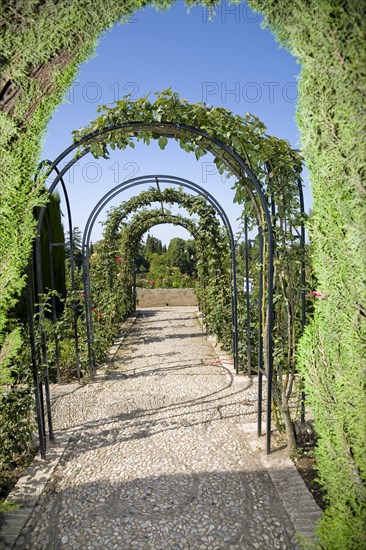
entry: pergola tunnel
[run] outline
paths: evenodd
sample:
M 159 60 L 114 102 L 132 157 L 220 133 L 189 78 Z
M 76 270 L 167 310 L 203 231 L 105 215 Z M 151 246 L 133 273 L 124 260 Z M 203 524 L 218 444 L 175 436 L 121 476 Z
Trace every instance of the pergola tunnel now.
M 117 195 L 128 189 L 141 185 L 156 183 L 157 187 L 156 193 L 136 197 L 139 201 L 141 206 L 149 204 L 153 201 L 160 201 L 162 210 L 158 212 L 146 212 L 147 223 L 151 219 L 152 226 L 160 223 L 179 222 L 179 218 L 175 220 L 169 220 L 164 211 L 163 202 L 171 203 L 176 202 L 189 209 L 190 214 L 199 214 L 203 208 L 206 215 L 210 215 L 209 229 L 212 237 L 216 224 L 216 236 L 220 241 L 220 236 L 214 215 L 216 210 L 226 228 L 231 254 L 232 302 L 232 332 L 233 336 L 232 347 L 235 371 L 239 371 L 237 347 L 237 307 L 236 284 L 236 262 L 234 236 L 229 220 L 225 212 L 213 196 L 201 187 L 187 180 L 166 176 L 159 175 L 136 178 L 115 187 L 102 198 L 93 210 L 86 224 L 82 246 L 83 259 L 84 289 L 86 300 L 86 312 L 87 326 L 91 329 L 88 334 L 92 335 L 92 319 L 90 305 L 90 298 L 89 259 L 88 254 L 92 229 L 98 216 L 108 202 Z M 124 218 L 129 212 L 130 208 L 136 207 L 133 199 L 129 204 L 123 205 L 122 211 L 115 210 L 111 222 L 106 225 L 105 240 L 106 249 L 113 250 L 113 241 Z M 198 200 L 190 195 L 185 195 L 180 192 L 175 192 L 171 189 L 167 189 L 161 194 L 159 183 L 178 185 L 198 193 L 203 200 Z M 150 227 L 144 225 L 128 248 L 126 247 L 125 259 L 126 263 L 129 255 L 135 251 L 138 243 L 143 235 Z M 92 352 L 90 352 L 91 366 L 91 372 L 94 368 Z M 205 204 L 206 200 L 212 206 L 211 211 Z M 199 226 L 196 238 L 200 238 Z M 153 219 L 157 214 L 161 219 Z
M 309 464 L 304 481 L 324 511 L 317 525 L 315 546 L 337 550 L 353 550 L 366 547 L 365 376 L 365 154 L 360 134 L 364 133 L 365 19 L 363 2 L 286 2 L 250 0 L 229 5 L 214 0 L 180 3 L 171 1 L 36 2 L 27 0 L 15 3 L 5 2 L 2 12 L 1 161 L 0 377 L 1 381 L 1 513 L 19 504 L 11 488 L 26 462 L 38 451 L 38 438 L 33 438 L 36 411 L 41 455 L 51 457 L 46 434 L 59 446 L 58 429 L 64 430 L 60 393 L 70 392 L 65 415 L 78 426 L 77 443 L 71 438 L 64 457 L 83 458 L 89 478 L 100 481 L 101 502 L 107 489 L 104 479 L 113 480 L 108 422 L 112 420 L 108 406 L 140 391 L 150 398 L 158 385 L 163 397 L 176 387 L 179 402 L 191 394 L 202 396 L 221 387 L 214 374 L 228 374 L 210 359 L 199 369 L 201 351 L 212 334 L 233 360 L 232 386 L 250 387 L 251 420 L 229 419 L 210 424 L 211 403 L 203 403 L 207 414 L 196 430 L 181 430 L 175 409 L 194 423 L 201 406 L 168 405 L 165 416 L 155 412 L 147 424 L 140 411 L 151 412 L 153 400 L 137 399 L 120 411 L 114 469 L 124 481 L 143 459 L 138 481 L 117 486 L 124 501 L 133 493 L 150 490 L 151 478 L 145 452 L 155 445 L 166 451 L 171 433 L 171 454 L 175 456 L 180 435 L 198 444 L 201 433 L 215 439 L 218 451 L 205 442 L 200 448 L 202 457 L 210 447 L 209 468 L 217 463 L 232 474 L 250 449 L 231 453 L 228 441 L 263 442 L 252 433 L 255 420 L 259 436 L 265 432 L 267 453 L 288 441 L 287 452 L 300 472 Z M 108 162 L 99 163 L 112 149 L 110 165 L 125 149 L 143 170 L 127 176 L 168 173 L 200 183 L 201 156 L 209 154 L 224 190 L 226 176 L 235 195 L 233 207 L 221 191 L 214 191 L 218 176 L 209 190 L 229 212 L 241 210 L 240 225 L 231 218 L 235 241 L 208 200 L 197 213 L 174 214 L 179 203 L 159 200 L 174 184 L 149 183 L 151 189 L 132 188 L 119 196 L 122 202 L 136 201 L 107 244 L 106 233 L 100 241 L 83 234 L 86 200 L 77 204 L 84 190 L 90 205 L 124 177 L 102 178 L 103 192 L 87 178 L 72 182 L 73 171 L 79 159 L 83 169 L 91 155 L 110 176 Z M 135 283 L 150 288 L 160 287 L 159 262 L 150 248 L 146 271 L 138 271 L 151 239 L 142 231 L 169 222 L 173 234 L 188 231 L 187 249 L 193 258 L 189 284 L 194 284 L 200 312 L 192 311 L 185 328 L 172 329 L 168 340 L 159 339 L 159 323 L 168 325 L 179 316 L 166 308 L 152 319 L 131 313 L 136 307 Z M 88 500 L 78 478 L 75 519 L 63 514 L 73 507 L 69 489 L 76 469 L 67 465 L 56 469 L 63 481 L 48 484 L 36 509 L 39 517 L 27 548 L 54 545 L 55 540 L 94 545 L 95 499 Z M 234 525 L 243 519 L 241 500 L 237 512 L 220 505 L 216 546 L 296 547 L 294 538 L 281 544 L 282 512 L 276 515 L 276 502 L 262 503 L 245 514 L 242 533 Z M 98 102 L 115 102 L 99 107 L 93 121 L 73 133 L 73 143 L 56 158 L 52 151 L 37 173 L 44 135 L 55 110 L 67 97 L 71 101 L 54 117 L 45 146 L 48 152 L 71 124 L 83 124 Z M 136 144 L 177 145 L 200 161 L 195 168 L 180 162 L 155 163 L 159 155 L 128 150 Z M 114 546 L 129 546 L 129 527 L 138 523 L 134 514 L 120 538 L 122 513 L 106 502 L 103 535 Z M 205 529 L 202 513 L 216 524 L 210 497 L 192 507 L 186 534 Z M 227 110 L 229 104 L 236 111 L 257 108 L 280 133 L 300 144 L 301 155 L 285 141 L 268 134 L 263 122 L 250 113 L 240 116 Z M 135 322 L 120 348 L 121 359 L 101 370 L 118 330 Z M 220 476 L 229 499 L 239 489 L 247 490 L 251 476 Z M 302 154 L 306 163 L 313 202 L 309 216 L 305 216 L 302 192 Z M 159 89 L 162 77 L 178 84 L 182 97 L 169 88 L 153 96 L 151 85 Z M 197 368 L 186 369 L 185 345 L 196 352 Z M 166 354 L 168 375 L 161 381 L 157 354 Z M 223 400 L 234 407 L 237 398 L 249 407 L 242 390 Z M 90 418 L 106 412 L 99 430 L 91 431 Z M 127 346 L 127 340 L 142 341 L 140 359 Z M 107 224 L 123 210 L 117 195 Z M 173 48 L 162 48 L 156 34 L 172 39 Z M 256 495 L 267 495 L 267 482 L 258 485 L 254 484 Z M 143 331 L 149 330 L 159 346 L 144 342 Z M 150 547 L 154 529 L 141 527 Z M 143 204 L 143 193 L 155 194 L 155 202 Z M 180 495 L 180 477 L 176 484 L 179 503 L 193 494 Z M 239 538 L 228 541 L 222 525 Z M 197 315 L 206 323 L 193 331 Z M 100 59 L 83 66 L 95 51 Z M 182 193 L 196 197 L 200 194 L 186 187 Z M 199 487 L 194 472 L 187 485 Z M 107 457 L 105 470 L 95 455 Z M 169 523 L 170 547 L 176 533 Z M 299 519 L 310 502 L 301 502 Z M 179 351 L 172 361 L 169 345 Z M 276 462 L 281 450 L 264 463 Z M 183 372 L 187 384 L 177 388 Z M 173 468 L 163 471 L 168 483 Z M 289 490 L 292 481 L 286 478 L 282 486 Z M 215 472 L 205 480 L 215 485 Z M 23 498 L 17 518 L 24 516 Z M 133 91 L 121 98 L 120 89 Z M 130 439 L 131 430 L 143 437 Z M 271 521 L 273 533 L 265 532 Z M 304 220 L 309 233 L 305 240 Z
M 301 421 L 305 412 L 304 397 L 294 358 L 297 340 L 305 323 L 305 259 L 304 208 L 300 175 L 301 158 L 280 140 L 269 139 L 257 121 L 235 117 L 236 130 L 224 133 L 225 140 L 220 139 L 231 115 L 200 106 L 199 128 L 185 124 L 192 106 L 181 102 L 176 94 L 163 93 L 154 104 L 134 103 L 127 98 L 97 120 L 93 131 L 80 130 L 73 143 L 54 162 L 46 161 L 41 164 L 39 176 L 46 178 L 56 174 L 48 189 L 50 195 L 60 186 L 65 198 L 69 232 L 68 254 L 69 268 L 67 290 L 61 310 L 53 278 L 54 251 L 63 245 L 54 241 L 47 205 L 40 209 L 33 263 L 29 268 L 28 301 L 30 334 L 37 415 L 42 457 L 46 451 L 46 423 L 51 441 L 53 436 L 49 383 L 50 374 L 58 380 L 65 362 L 80 382 L 82 377 L 93 378 L 97 367 L 125 319 L 136 308 L 135 272 L 135 255 L 142 236 L 154 225 L 169 223 L 185 227 L 195 239 L 197 269 L 196 294 L 207 328 L 232 355 L 235 373 L 258 377 L 258 434 L 262 435 L 263 395 L 263 375 L 266 381 L 266 447 L 270 453 L 273 411 L 278 426 L 284 426 L 290 447 L 293 443 L 297 404 L 301 402 Z M 218 168 L 237 178 L 235 200 L 243 205 L 243 220 L 242 242 L 235 237 L 228 216 L 213 195 L 192 181 L 179 177 L 163 175 L 143 176 L 118 184 L 98 201 L 87 220 L 81 243 L 75 244 L 70 203 L 64 177 L 78 160 L 90 153 L 97 157 L 107 155 L 107 145 L 123 149 L 134 139 L 147 143 L 156 138 L 163 149 L 169 138 L 177 140 L 184 150 L 195 153 L 197 159 L 207 152 L 213 153 Z M 148 189 L 137 194 L 109 212 L 98 254 L 94 254 L 91 237 L 95 222 L 110 201 L 126 191 L 148 185 Z M 45 223 L 48 230 L 51 280 L 50 286 L 44 287 L 42 228 Z M 188 216 L 172 215 L 165 205 L 177 204 L 188 212 Z M 175 106 L 175 121 L 170 121 L 172 100 Z M 159 209 L 146 209 L 154 203 L 161 204 Z M 97 311 L 96 304 L 104 304 L 103 313 Z M 238 279 L 245 281 L 239 289 Z M 163 190 L 159 185 L 170 185 Z

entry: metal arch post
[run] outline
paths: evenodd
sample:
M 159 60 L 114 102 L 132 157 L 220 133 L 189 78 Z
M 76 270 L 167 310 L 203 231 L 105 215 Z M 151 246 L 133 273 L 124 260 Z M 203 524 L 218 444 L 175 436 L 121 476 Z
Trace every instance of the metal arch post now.
M 43 292 L 41 238 L 44 216 L 47 212 L 47 222 L 48 232 L 50 236 L 50 269 L 51 285 L 54 289 L 53 256 L 53 239 L 47 206 L 43 206 L 40 210 L 37 227 L 37 234 L 34 246 L 34 252 L 35 262 L 31 262 L 28 268 L 27 299 L 28 320 L 30 329 L 30 345 L 32 358 L 34 387 L 36 407 L 36 415 L 39 432 L 41 457 L 45 459 L 46 451 L 46 441 L 45 418 L 42 384 L 44 384 L 48 429 L 50 441 L 53 442 L 54 438 L 49 381 L 49 375 L 47 351 L 46 338 L 44 326 L 44 310 L 43 305 L 39 302 L 39 298 Z M 37 308 L 39 313 L 39 317 L 41 337 L 41 349 L 43 374 L 40 379 L 38 372 L 38 364 L 35 337 L 33 304 L 35 300 L 35 292 L 38 297 L 38 303 Z M 66 198 L 68 212 L 71 220 L 70 207 L 66 189 L 62 177 L 61 182 Z M 53 321 L 55 321 L 55 299 L 52 295 L 52 311 Z M 45 159 L 38 167 L 38 172 L 43 166 L 53 164 L 49 161 Z M 59 174 L 57 167 L 54 167 L 55 171 Z M 35 278 L 32 273 L 35 271 Z M 36 264 L 34 271 L 34 263 Z
M 73 229 L 71 209 L 67 189 L 64 181 L 61 177 L 60 183 L 62 187 L 66 204 L 68 216 L 69 237 L 70 249 L 70 261 L 71 283 L 71 288 L 74 293 L 75 291 L 75 269 L 74 246 L 74 242 Z M 74 344 L 75 343 L 76 372 L 79 384 L 81 380 L 80 356 L 78 328 L 77 323 L 78 319 L 77 308 L 77 304 L 73 295 L 72 305 L 73 313 Z M 56 173 L 59 174 L 59 170 L 56 166 L 55 169 Z
M 85 249 L 84 241 L 82 247 L 82 276 L 84 292 L 85 319 L 87 335 L 87 340 L 89 363 L 89 374 L 90 378 L 93 378 L 95 373 L 95 361 L 93 349 L 93 332 L 92 309 L 90 301 L 90 289 L 89 266 L 89 250 Z
M 160 189 L 158 177 L 155 178 L 156 184 L 156 185 L 158 192 L 160 196 L 160 202 L 162 214 L 163 215 L 165 214 L 163 202 L 161 198 L 161 189 Z
M 51 162 L 49 173 L 50 173 L 55 169 L 57 173 L 56 177 L 53 181 L 48 191 L 50 194 L 54 191 L 58 184 L 62 182 L 64 176 L 72 167 L 78 160 L 76 157 L 72 158 L 61 170 L 57 169 L 57 165 L 68 153 L 74 149 L 74 146 L 71 146 L 65 150 L 52 164 Z M 45 213 L 46 207 L 42 207 L 40 211 L 38 219 L 37 231 L 38 235 L 42 227 L 43 219 Z M 73 248 L 72 227 L 70 233 L 71 245 L 71 252 L 73 252 Z M 81 156 L 85 156 L 90 150 L 86 149 Z M 88 318 L 86 318 L 86 324 L 88 333 L 89 335 L 88 326 Z M 89 338 L 88 340 L 88 350 L 89 348 Z M 75 330 L 77 336 L 77 327 Z M 84 253 L 83 255 L 83 262 L 84 260 Z M 76 309 L 75 311 L 75 318 L 76 316 Z M 87 302 L 86 298 L 84 302 Z M 77 337 L 75 340 L 77 341 Z M 77 324 L 77 317 L 76 322 Z
M 60 154 L 51 166 L 56 165 L 72 152 L 83 145 L 108 133 L 116 131 L 122 131 L 136 135 L 148 128 L 168 137 L 177 139 L 180 133 L 189 133 L 200 136 L 227 153 L 229 157 L 237 163 L 251 181 L 258 196 L 267 227 L 268 254 L 267 279 L 267 296 L 268 304 L 267 327 L 267 385 L 268 395 L 271 400 L 273 369 L 273 327 L 273 236 L 271 219 L 265 195 L 259 181 L 251 170 L 241 157 L 230 147 L 220 140 L 212 137 L 208 133 L 194 127 L 185 124 L 162 122 L 150 122 L 136 121 L 117 125 L 107 126 L 101 130 L 97 130 L 86 135 L 77 142 L 71 145 Z M 60 176 L 64 175 L 76 161 L 84 156 L 90 151 L 87 146 L 83 151 L 79 150 L 77 157 L 68 162 L 55 179 L 49 190 L 51 193 L 60 180 Z M 270 453 L 271 425 L 270 411 L 267 411 L 267 453 Z M 240 171 L 235 174 L 241 177 Z M 235 173 L 231 165 L 231 170 Z
M 259 277 L 258 304 L 259 305 L 258 318 L 258 405 L 257 428 L 258 437 L 262 435 L 262 396 L 263 374 L 263 317 L 262 313 L 263 309 L 263 262 L 264 256 L 263 252 L 264 246 L 262 229 L 260 225 L 258 228 L 259 234 L 259 264 L 260 262 Z
M 46 443 L 44 422 L 44 418 L 41 401 L 40 384 L 38 372 L 37 350 L 36 343 L 34 321 L 34 291 L 33 260 L 31 259 L 27 268 L 27 278 L 26 295 L 28 318 L 30 343 L 32 366 L 32 370 L 34 390 L 35 399 L 36 417 L 40 447 L 41 458 L 45 460 L 46 454 Z
M 232 251 L 232 268 L 231 272 L 232 288 L 232 330 L 233 350 L 234 368 L 237 375 L 239 374 L 238 339 L 238 320 L 237 297 L 237 279 L 236 272 L 237 274 L 236 255 L 234 239 L 231 231 L 230 237 L 232 237 L 232 241 L 231 245 Z
M 71 283 L 71 288 L 74 293 L 75 289 L 75 265 L 74 252 L 73 231 L 72 216 L 70 203 L 67 188 L 63 179 L 63 175 L 55 163 L 52 163 L 49 159 L 45 159 L 38 165 L 38 173 L 43 166 L 49 166 L 50 168 L 48 175 L 54 170 L 59 178 L 59 182 L 62 188 L 65 200 L 67 213 L 70 242 L 70 261 Z M 77 307 L 74 297 L 72 301 L 73 315 L 73 324 L 75 348 L 76 370 L 79 383 L 81 378 L 80 363 L 80 354 L 78 338 L 78 334 L 77 321 L 78 317 L 77 312 Z M 49 192 L 52 193 L 53 190 Z
M 42 303 L 38 303 L 37 307 L 39 315 L 40 330 L 41 336 L 41 343 L 42 369 L 43 371 L 40 386 L 39 385 L 40 402 L 43 420 L 43 432 L 45 436 L 44 407 L 42 385 L 42 381 L 44 382 L 48 425 L 49 436 L 51 441 L 54 441 L 53 427 L 52 422 L 51 406 L 49 386 L 48 365 L 46 338 L 44 323 L 44 308 Z M 35 244 L 36 272 L 36 293 L 39 299 L 43 293 L 44 289 L 43 287 L 42 264 L 41 241 L 41 233 L 42 225 L 36 237 Z
M 51 286 L 52 290 L 55 290 L 54 270 L 53 251 L 53 245 L 54 247 L 53 238 L 53 233 L 49 214 L 47 211 L 47 229 L 49 237 L 49 245 L 50 267 L 50 278 Z M 57 377 L 57 382 L 60 383 L 60 369 L 59 362 L 60 354 L 58 342 L 58 338 L 56 333 L 56 331 L 54 335 L 55 351 L 56 373 Z M 55 326 L 57 321 L 56 305 L 56 301 L 55 296 L 53 293 L 51 296 L 52 310 L 52 321 Z
M 248 372 L 248 376 L 251 377 L 251 338 L 250 315 L 250 301 L 249 278 L 249 260 L 248 221 L 247 214 L 244 217 L 244 227 L 245 249 L 245 270 L 246 292 L 246 313 L 247 335 L 247 350 Z

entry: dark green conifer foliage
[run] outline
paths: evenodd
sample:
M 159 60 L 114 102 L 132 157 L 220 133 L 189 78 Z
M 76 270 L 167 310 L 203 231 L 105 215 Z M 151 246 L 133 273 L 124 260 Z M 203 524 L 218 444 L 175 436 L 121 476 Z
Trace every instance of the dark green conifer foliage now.
M 250 0 L 250 5 L 265 14 L 267 23 L 278 38 L 300 61 L 302 68 L 299 86 L 298 122 L 302 133 L 302 148 L 310 174 L 314 200 L 309 229 L 313 250 L 313 265 L 318 287 L 327 299 L 317 301 L 314 316 L 302 340 L 300 361 L 305 379 L 308 400 L 315 414 L 315 424 L 319 437 L 317 456 L 320 479 L 327 493 L 328 507 L 320 523 L 319 532 L 322 547 L 331 550 L 354 550 L 366 548 L 366 276 L 366 170 L 364 137 L 366 133 L 365 85 L 366 81 L 366 33 L 365 2 L 361 0 L 311 0 L 307 2 L 287 0 Z
M 61 244 L 65 245 L 65 240 L 64 231 L 61 218 L 60 201 L 59 195 L 55 194 L 50 196 L 42 226 L 41 239 L 42 271 L 43 286 L 45 293 L 49 290 L 56 290 L 61 298 L 66 298 L 65 262 L 65 246 L 60 246 Z M 52 246 L 53 281 L 52 285 L 51 266 L 51 236 L 52 242 L 58 246 Z M 56 301 L 57 307 L 57 311 L 60 312 L 62 308 L 62 303 L 58 298 Z M 35 208 L 35 212 L 36 218 L 38 218 L 39 208 Z M 51 235 L 49 231 L 49 224 L 51 228 Z

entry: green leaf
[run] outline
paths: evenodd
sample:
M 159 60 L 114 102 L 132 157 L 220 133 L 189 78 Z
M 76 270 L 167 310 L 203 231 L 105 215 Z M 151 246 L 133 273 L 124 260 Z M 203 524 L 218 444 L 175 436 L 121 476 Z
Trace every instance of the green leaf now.
M 159 146 L 161 150 L 164 150 L 168 142 L 168 138 L 164 136 L 161 136 L 158 141 Z

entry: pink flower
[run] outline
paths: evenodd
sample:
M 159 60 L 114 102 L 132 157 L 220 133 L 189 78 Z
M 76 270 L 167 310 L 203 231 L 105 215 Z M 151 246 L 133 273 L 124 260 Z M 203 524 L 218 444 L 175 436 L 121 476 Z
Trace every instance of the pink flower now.
M 325 294 L 319 291 L 312 291 L 310 295 L 320 299 L 325 300 L 328 298 L 324 295 Z
M 117 256 L 115 257 L 116 261 L 117 262 L 121 262 L 122 260 L 123 259 L 119 256 Z
M 104 316 L 103 315 L 102 313 L 98 313 L 98 319 L 100 319 Z
M 154 285 L 155 284 L 155 280 L 151 280 L 151 285 Z

